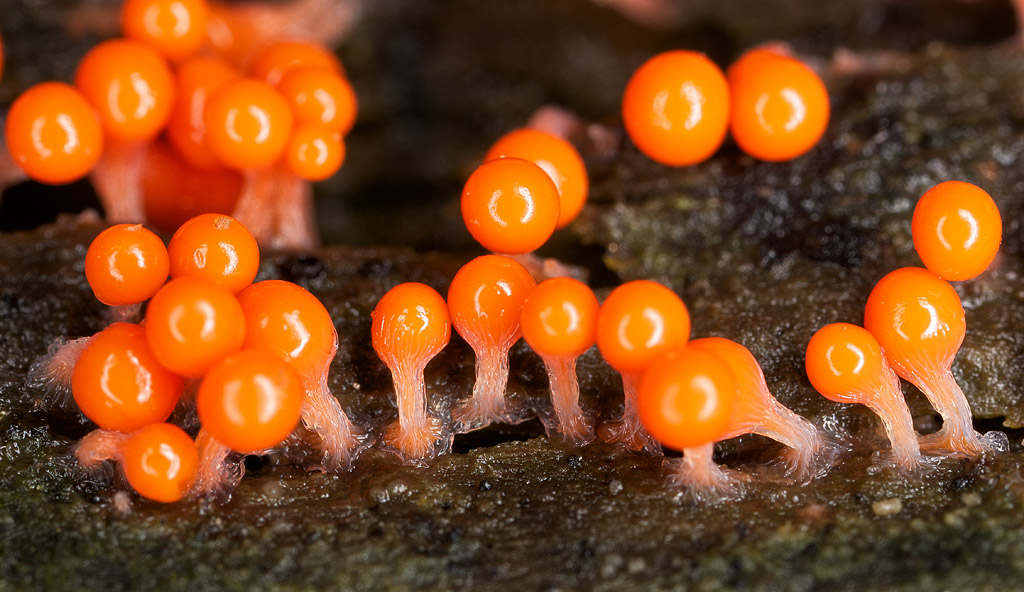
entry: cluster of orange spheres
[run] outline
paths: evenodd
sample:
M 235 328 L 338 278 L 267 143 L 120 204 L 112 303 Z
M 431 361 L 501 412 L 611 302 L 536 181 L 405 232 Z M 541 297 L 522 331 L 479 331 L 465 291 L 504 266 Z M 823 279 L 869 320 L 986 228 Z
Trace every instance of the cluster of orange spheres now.
M 995 202 L 982 188 L 960 181 L 948 181 L 931 188 L 918 201 L 912 219 L 912 234 L 915 248 L 926 268 L 906 267 L 890 272 L 877 283 L 867 301 L 863 327 L 845 323 L 830 324 L 817 332 L 806 349 L 807 374 L 815 388 L 830 400 L 867 405 L 880 416 L 890 439 L 897 465 L 911 472 L 921 468 L 923 452 L 977 456 L 985 450 L 985 444 L 973 428 L 971 411 L 967 400 L 951 373 L 952 362 L 966 334 L 965 314 L 959 296 L 949 282 L 970 279 L 983 272 L 996 257 L 1002 234 L 1001 218 Z M 918 439 L 902 395 L 897 375 L 918 387 L 944 420 L 939 432 Z
M 510 132 L 500 138 L 485 155 L 483 163 L 471 174 L 464 187 L 461 200 L 461 209 L 464 222 L 472 237 L 489 250 L 506 255 L 519 255 L 533 252 L 544 244 L 556 230 L 566 227 L 580 214 L 586 201 L 589 185 L 585 164 L 575 147 L 565 139 L 537 129 L 521 128 Z
M 685 166 L 703 162 L 719 149 L 728 131 L 743 151 L 760 160 L 771 161 L 791 160 L 809 151 L 821 138 L 828 124 L 830 110 L 827 89 L 818 75 L 801 61 L 769 48 L 756 48 L 747 52 L 730 66 L 726 74 L 702 53 L 682 50 L 670 51 L 652 57 L 635 72 L 627 84 L 622 101 L 622 115 L 625 129 L 635 145 L 651 159 L 666 165 Z
M 601 305 L 590 288 L 580 281 L 560 276 L 537 283 L 516 261 L 501 255 L 484 255 L 465 264 L 451 281 L 447 298 L 421 283 L 402 283 L 384 294 L 373 312 L 372 343 L 379 357 L 391 369 L 398 400 L 398 420 L 385 431 L 383 442 L 409 464 L 419 465 L 448 450 L 452 434 L 471 431 L 496 422 L 518 422 L 527 416 L 505 399 L 509 348 L 522 337 L 546 365 L 551 396 L 549 408 L 528 410 L 541 418 L 549 437 L 581 446 L 597 438 L 651 454 L 661 453 L 660 444 L 697 454 L 698 448 L 711 446 L 717 440 L 748 433 L 764 433 L 789 445 L 801 460 L 793 470 L 806 474 L 826 444 L 817 428 L 777 402 L 768 391 L 761 368 L 747 348 L 723 338 L 707 338 L 690 342 L 690 318 L 686 306 L 672 290 L 653 281 L 637 280 L 618 286 Z M 457 402 L 450 419 L 436 415 L 424 383 L 424 367 L 448 344 L 453 327 L 475 351 L 476 381 L 471 396 Z M 606 361 L 623 375 L 624 407 L 622 417 L 596 427 L 593 412 L 582 407 L 576 368 L 577 358 L 595 344 Z M 696 470 L 710 472 L 715 469 L 706 465 Z
M 356 117 L 356 97 L 336 56 L 321 46 L 299 41 L 281 41 L 269 44 L 239 66 L 222 57 L 207 37 L 209 10 L 205 0 L 125 0 L 121 11 L 122 38 L 105 41 L 91 49 L 78 64 L 73 85 L 49 81 L 28 89 L 12 103 L 6 122 L 6 145 L 14 162 L 31 178 L 51 185 L 70 182 L 90 173 L 111 221 L 140 222 L 146 219 L 164 229 L 172 230 L 193 215 L 213 211 L 229 214 L 242 189 L 244 172 L 276 168 L 306 180 L 322 180 L 337 171 L 346 156 L 343 139 Z M 190 204 L 173 199 L 186 189 L 194 195 Z
M 86 277 L 99 301 L 121 308 L 146 306 L 142 323 L 116 322 L 87 340 L 75 362 L 71 379 L 72 396 L 83 414 L 98 425 L 100 433 L 132 434 L 102 457 L 120 460 L 130 485 L 143 496 L 160 501 L 175 501 L 186 493 L 197 471 L 217 471 L 217 467 L 203 467 L 202 452 L 180 428 L 165 423 L 187 388 L 195 388 L 195 405 L 202 428 L 213 439 L 229 449 L 244 453 L 267 449 L 280 443 L 297 426 L 309 382 L 318 381 L 338 346 L 332 322 L 318 300 L 299 286 L 275 280 L 252 283 L 260 263 L 256 241 L 244 226 L 226 215 L 204 214 L 185 223 L 173 236 L 166 248 L 160 238 L 140 225 L 115 225 L 98 234 L 86 253 Z M 96 458 L 99 453 L 90 444 L 112 441 L 110 437 L 85 438 L 76 452 L 80 459 Z

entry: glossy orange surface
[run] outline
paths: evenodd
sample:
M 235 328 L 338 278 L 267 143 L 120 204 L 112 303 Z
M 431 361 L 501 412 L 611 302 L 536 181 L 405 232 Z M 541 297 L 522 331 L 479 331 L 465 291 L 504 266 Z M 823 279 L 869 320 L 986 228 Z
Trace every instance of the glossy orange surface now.
M 149 424 L 166 420 L 179 400 L 183 387 L 183 380 L 160 364 L 148 346 L 143 329 L 137 325 L 126 323 L 115 323 L 91 338 L 75 364 L 71 379 L 72 395 L 83 414 L 102 428 L 124 432 L 131 432 Z
M 910 377 L 949 369 L 964 337 L 966 329 L 964 312 L 959 296 L 949 283 L 923 268 L 907 267 L 890 272 L 879 281 L 870 293 L 865 310 L 865 328 L 875 336 L 889 361 L 898 374 L 913 381 Z
M 125 0 L 121 9 L 121 27 L 125 36 L 149 45 L 171 60 L 178 60 L 189 57 L 200 49 L 206 39 L 206 27 L 209 11 L 206 0 Z
M 372 344 L 377 354 L 393 371 L 400 363 L 412 368 L 425 366 L 428 361 L 439 353 L 449 342 L 451 326 L 446 301 L 433 289 L 421 283 L 402 283 L 388 291 L 379 301 L 372 314 Z
M 326 48 L 314 43 L 302 41 L 279 41 L 263 49 L 249 61 L 247 68 L 248 75 L 263 81 L 272 86 L 277 86 L 286 72 L 301 67 L 313 67 L 327 70 L 340 75 L 344 74 L 341 64 L 337 57 Z
M 168 123 L 166 136 L 171 145 L 188 163 L 197 168 L 207 170 L 221 169 L 223 166 L 220 160 L 206 143 L 206 125 L 204 117 L 206 102 L 211 93 L 228 83 L 240 78 L 240 74 L 228 63 L 220 59 L 208 57 L 197 57 L 182 62 L 176 67 L 175 79 L 178 90 L 178 97 Z
M 339 132 L 328 129 L 315 124 L 305 124 L 297 127 L 292 133 L 285 151 L 284 162 L 290 171 L 303 179 L 311 181 L 321 181 L 334 175 L 340 168 L 344 161 L 346 153 L 345 145 Z
M 145 332 L 152 351 L 164 366 L 182 375 L 192 377 L 200 376 L 221 359 L 241 349 L 246 331 L 244 315 L 237 299 L 231 292 L 221 286 L 200 278 L 182 277 L 169 281 L 150 301 L 145 315 Z
M 958 281 L 970 279 L 985 271 L 997 254 L 1002 238 L 1002 221 L 999 210 L 990 195 L 978 186 L 960 181 L 948 181 L 939 184 L 927 191 L 917 202 L 912 221 L 912 232 L 915 248 L 927 268 L 940 277 L 949 281 Z
M 233 450 L 244 453 L 254 452 L 276 446 L 295 428 L 299 420 L 304 397 L 302 381 L 288 363 L 272 353 L 259 349 L 245 349 L 218 361 L 205 375 L 199 387 L 196 403 L 199 418 L 203 426 L 213 437 Z
M 593 292 L 587 285 L 572 278 L 560 277 L 543 281 L 527 294 L 521 309 L 521 329 L 523 336 L 532 349 L 543 356 L 576 358 L 592 346 L 595 340 L 599 304 Z
M 7 149 L 13 161 L 31 178 L 47 184 L 63 184 L 79 179 L 93 169 L 102 153 L 104 141 L 99 119 L 85 95 L 72 86 L 57 82 L 46 82 L 31 87 L 15 100 L 8 111 L 5 128 L 5 137 Z
M 197 216 L 187 221 L 175 232 L 168 245 L 171 278 L 190 277 L 200 278 L 222 286 L 235 295 L 251 284 L 258 270 L 260 259 L 259 249 L 255 239 L 245 226 L 228 215 L 209 213 Z
M 501 137 L 491 148 L 484 157 L 485 162 L 496 158 L 513 157 L 531 161 L 543 169 L 553 181 L 559 194 L 560 211 L 556 229 L 564 228 L 579 215 L 586 201 L 589 189 L 589 181 L 584 162 L 575 147 L 566 140 L 539 130 L 524 128 L 512 131 Z
M 474 259 L 464 265 L 453 278 L 447 296 L 448 308 L 453 328 L 475 349 L 481 347 L 501 347 L 505 350 L 520 338 L 520 312 L 525 297 L 536 285 L 535 280 L 523 266 L 508 257 L 497 255 L 485 255 Z
M 245 348 L 259 348 L 276 354 L 288 361 L 298 374 L 307 381 L 318 379 L 325 373 L 338 348 L 338 335 L 330 314 L 318 298 L 297 284 L 279 280 L 267 280 L 250 285 L 238 295 L 246 321 L 247 329 L 245 343 Z
M 123 305 L 139 303 L 151 297 L 162 287 L 168 276 L 169 260 L 167 249 L 159 237 L 139 224 L 118 224 L 105 229 L 91 243 L 85 256 L 85 276 L 98 300 L 109 305 Z
M 123 142 L 138 142 L 152 139 L 166 126 L 176 99 L 174 77 L 166 60 L 153 49 L 137 41 L 126 39 L 112 39 L 94 46 L 81 60 L 75 74 L 75 83 L 96 110 L 103 128 L 110 137 Z
M 531 252 L 543 245 L 553 233 L 559 217 L 559 200 L 557 188 L 545 171 L 532 162 L 517 158 L 501 158 L 486 162 L 474 171 L 464 186 L 461 202 L 461 209 L 464 222 L 471 235 L 486 249 L 503 254 L 521 254 Z
M 690 331 L 690 317 L 685 304 L 672 290 L 655 282 L 644 280 L 635 280 L 622 285 L 615 289 L 600 307 L 597 321 L 596 342 L 602 355 L 609 364 L 622 374 L 637 374 L 656 356 L 667 349 L 687 344 Z
M 276 88 L 290 105 L 298 123 L 315 124 L 345 135 L 351 130 L 357 115 L 357 100 L 354 90 L 347 79 L 335 71 L 315 66 L 298 66 L 287 71 L 282 77 Z
M 660 163 L 673 166 L 686 166 L 704 161 L 716 151 L 723 141 L 729 124 L 730 96 L 728 84 L 719 67 L 699 52 L 677 50 L 656 55 L 639 67 L 627 83 L 622 102 L 623 123 L 631 140 L 648 157 Z
M 155 423 L 138 430 L 127 439 L 122 450 L 121 460 L 126 479 L 133 489 L 142 496 L 152 500 L 166 503 L 178 501 L 186 494 L 198 467 L 198 451 L 194 442 L 180 427 L 166 423 Z
M 830 105 L 827 89 L 819 76 L 801 61 L 760 47 L 747 52 L 730 67 L 727 74 L 732 97 L 730 132 L 742 150 L 760 160 L 771 161 L 791 160 L 807 152 L 819 142 L 827 127 L 830 115 Z
M 735 382 L 727 364 L 714 354 L 702 348 L 683 346 L 665 351 L 655 357 L 644 371 L 639 384 L 637 404 L 641 420 L 652 436 L 667 447 L 679 450 L 716 441 L 725 431 L 729 423 L 736 396 Z
M 288 104 L 273 88 L 257 80 L 244 78 L 226 83 L 208 96 L 204 117 L 207 144 L 224 165 L 239 170 L 262 168 L 272 165 L 283 155 L 292 131 L 293 117 Z
M 886 378 L 886 362 L 877 339 L 864 328 L 846 323 L 833 323 L 823 327 L 814 334 L 806 349 L 805 362 L 807 376 L 816 390 L 828 399 L 845 403 L 858 403 L 863 395 L 881 392 Z

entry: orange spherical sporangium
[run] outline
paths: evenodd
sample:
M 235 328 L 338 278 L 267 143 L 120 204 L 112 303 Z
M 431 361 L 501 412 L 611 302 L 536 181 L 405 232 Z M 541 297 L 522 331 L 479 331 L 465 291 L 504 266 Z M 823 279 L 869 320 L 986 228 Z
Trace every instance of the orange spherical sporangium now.
M 677 50 L 656 55 L 640 66 L 628 82 L 622 99 L 622 117 L 627 133 L 637 148 L 653 160 L 670 166 L 686 166 L 704 161 L 718 149 L 724 139 L 729 123 L 730 99 L 729 87 L 719 67 L 698 52 Z

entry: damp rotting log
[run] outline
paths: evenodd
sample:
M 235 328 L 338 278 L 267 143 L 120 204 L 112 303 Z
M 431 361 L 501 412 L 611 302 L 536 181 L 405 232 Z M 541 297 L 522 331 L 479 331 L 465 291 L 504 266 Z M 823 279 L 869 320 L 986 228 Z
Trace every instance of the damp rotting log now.
M 27 372 L 55 338 L 93 335 L 108 319 L 83 278 L 86 247 L 104 226 L 90 213 L 0 238 L 0 589 L 471 589 L 485 582 L 508 588 L 540 589 L 1000 589 L 1024 575 L 1017 552 L 1024 544 L 1022 435 L 1024 382 L 1024 237 L 1021 233 L 1024 136 L 1024 52 L 1004 40 L 1013 33 L 1008 1 L 859 0 L 823 11 L 820 1 L 771 0 L 754 13 L 740 0 L 696 0 L 655 33 L 598 3 L 529 1 L 495 4 L 461 2 L 448 14 L 412 0 L 373 3 L 340 50 L 363 106 L 342 174 L 318 189 L 318 215 L 328 247 L 311 253 L 266 253 L 257 278 L 294 280 L 322 300 L 340 335 L 327 386 L 354 421 L 376 435 L 397 418 L 389 372 L 371 348 L 370 313 L 384 292 L 402 282 L 422 282 L 444 294 L 458 268 L 476 254 L 458 219 L 458 191 L 493 139 L 522 124 L 541 103 L 557 103 L 618 133 L 617 102 L 632 69 L 655 52 L 681 45 L 705 50 L 722 64 L 770 36 L 783 36 L 823 71 L 835 111 L 821 145 L 789 164 L 755 163 L 729 143 L 697 168 L 671 169 L 650 162 L 623 140 L 609 153 L 583 152 L 591 173 L 591 198 L 581 218 L 554 240 L 571 263 L 588 267 L 601 300 L 620 282 L 641 278 L 662 281 L 680 293 L 691 313 L 694 337 L 722 335 L 751 349 L 778 400 L 847 443 L 833 470 L 805 485 L 774 478 L 780 446 L 755 435 L 720 444 L 714 461 L 751 475 L 742 498 L 709 509 L 666 488 L 661 459 L 598 443 L 575 448 L 548 440 L 539 421 L 497 426 L 454 438 L 452 451 L 423 468 L 400 466 L 379 447 L 362 454 L 350 473 L 305 473 L 287 455 L 245 457 L 245 475 L 227 504 L 182 502 L 158 506 L 134 495 L 113 471 L 87 474 L 76 469 L 72 446 L 94 428 L 72 409 L 37 406 L 44 393 Z M 870 287 L 892 268 L 918 264 L 910 240 L 912 205 L 927 188 L 951 177 L 978 183 L 995 198 L 1005 220 L 1003 248 L 990 270 L 957 286 L 967 315 L 967 336 L 952 369 L 975 413 L 975 430 L 1007 430 L 1011 449 L 972 460 L 944 457 L 925 481 L 891 471 L 871 457 L 888 442 L 869 410 L 832 403 L 814 392 L 803 371 L 805 346 L 818 327 L 837 321 L 860 323 Z M 66 6 L 0 0 L 7 60 L 0 102 L 44 78 L 68 79 L 75 60 L 99 34 L 68 30 Z M 457 336 L 426 368 L 427 388 L 444 408 L 470 395 L 475 375 L 472 349 Z M 622 381 L 592 348 L 577 363 L 582 406 L 606 421 L 622 415 Z M 521 343 L 511 349 L 508 391 L 538 410 L 550 404 L 543 363 Z M 24 184 L 4 194 L 0 215 L 47 203 L 50 194 Z M 904 387 L 919 431 L 938 430 L 937 415 L 915 388 Z M 105 0 L 69 3 L 76 10 L 115 4 Z M 829 60 L 840 45 L 857 50 L 834 63 Z M 36 226 L 27 215 L 1 228 Z

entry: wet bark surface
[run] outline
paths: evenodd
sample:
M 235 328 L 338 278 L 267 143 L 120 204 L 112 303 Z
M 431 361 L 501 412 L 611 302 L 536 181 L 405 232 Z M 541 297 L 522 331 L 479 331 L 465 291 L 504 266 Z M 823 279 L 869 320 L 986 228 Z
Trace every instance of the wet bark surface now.
M 28 376 L 32 364 L 58 338 L 91 335 L 109 321 L 83 279 L 84 250 L 104 224 L 90 214 L 0 236 L 0 589 L 465 589 L 479 585 L 526 589 L 900 589 L 1005 589 L 1024 573 L 1019 551 L 1024 542 L 1020 398 L 1024 395 L 1024 245 L 1021 234 L 1024 134 L 1024 52 L 1011 40 L 1013 14 L 1003 2 L 916 2 L 763 2 L 753 15 L 742 1 L 694 2 L 656 31 L 587 2 L 509 4 L 380 2 L 338 49 L 361 98 L 361 119 L 349 142 L 350 161 L 336 178 L 318 186 L 318 213 L 328 246 L 313 253 L 265 253 L 259 278 L 293 280 L 315 293 L 329 309 L 342 341 L 328 383 L 352 418 L 376 435 L 396 416 L 389 373 L 370 347 L 370 312 L 384 291 L 403 281 L 422 281 L 442 291 L 474 250 L 457 214 L 458 189 L 491 141 L 546 103 L 560 104 L 617 132 L 619 93 L 632 70 L 654 51 L 680 46 L 704 49 L 724 65 L 746 47 L 779 36 L 822 67 L 833 102 L 833 118 L 825 138 L 813 152 L 788 164 L 758 163 L 728 143 L 709 162 L 681 170 L 652 164 L 623 138 L 612 155 L 586 153 L 592 183 L 591 200 L 580 220 L 558 237 L 548 253 L 588 268 L 601 298 L 618 282 L 642 277 L 665 282 L 685 298 L 697 337 L 720 335 L 744 343 L 760 361 L 772 391 L 786 405 L 834 433 L 845 447 L 835 469 L 806 485 L 778 478 L 779 446 L 757 436 L 720 444 L 717 459 L 751 476 L 743 499 L 708 507 L 667 487 L 661 461 L 600 443 L 576 449 L 547 439 L 537 420 L 457 437 L 452 452 L 423 469 L 403 466 L 377 447 L 362 455 L 350 474 L 306 473 L 285 454 L 246 458 L 247 474 L 229 502 L 150 503 L 131 494 L 115 471 L 87 476 L 76 467 L 70 448 L 93 427 L 72 408 L 48 405 L 49 394 Z M 996 199 L 1004 219 L 1004 247 L 992 270 L 960 285 L 969 331 L 953 369 L 974 410 L 977 429 L 1008 431 L 1012 448 L 973 460 L 944 458 L 926 478 L 896 475 L 874 455 L 888 446 L 877 420 L 863 409 L 828 402 L 811 389 L 803 370 L 804 346 L 818 327 L 833 321 L 862 322 L 864 301 L 875 281 L 894 268 L 919 264 L 910 241 L 910 218 L 917 196 L 937 182 L 954 178 L 979 183 Z M 4 2 L 0 27 L 10 59 L 0 91 L 4 105 L 28 83 L 69 73 L 90 34 L 71 35 L 49 4 Z M 442 415 L 471 392 L 474 368 L 471 349 L 458 338 L 427 367 L 427 389 Z M 617 416 L 622 406 L 621 380 L 592 349 L 579 362 L 583 406 L 607 420 Z M 521 343 L 512 350 L 509 391 L 537 411 L 547 410 L 547 380 L 541 361 Z M 937 430 L 939 420 L 915 388 L 904 388 L 920 430 Z M 829 62 L 841 45 L 856 52 L 843 66 Z M 27 66 L 33 45 L 50 60 Z M 29 201 L 41 199 L 33 186 L 20 187 Z M 34 226 L 26 216 L 4 227 Z M 0 210 L 10 215 L 10 190 Z

